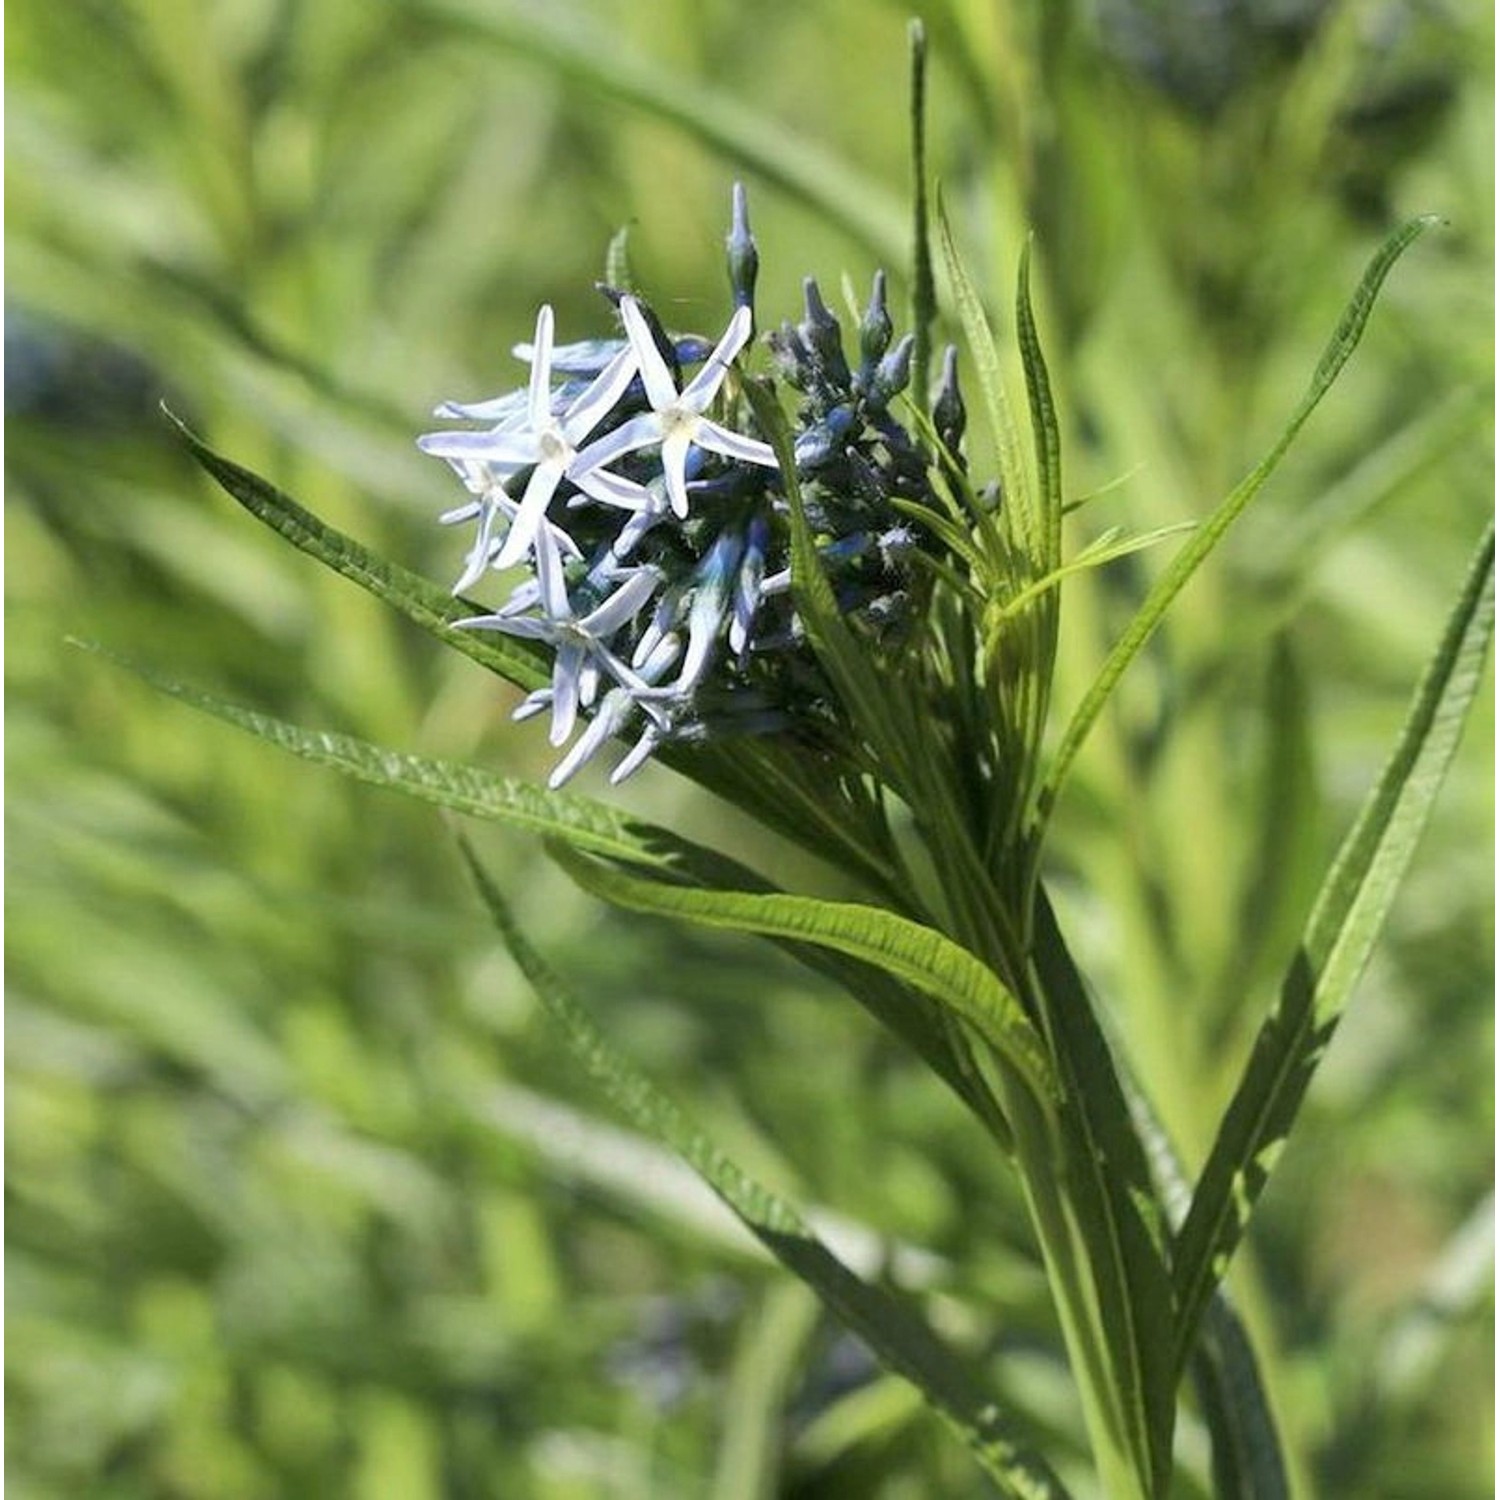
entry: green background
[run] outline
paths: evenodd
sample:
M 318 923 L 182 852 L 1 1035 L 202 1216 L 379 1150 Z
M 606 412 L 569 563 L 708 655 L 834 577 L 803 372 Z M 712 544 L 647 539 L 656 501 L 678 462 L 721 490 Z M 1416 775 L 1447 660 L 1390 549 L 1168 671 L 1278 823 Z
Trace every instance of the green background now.
M 905 7 L 875 3 L 484 3 L 480 0 L 12 0 L 7 19 L 7 1185 L 7 1477 L 17 1497 L 386 1497 L 917 1496 L 986 1493 L 956 1443 L 589 1096 L 485 923 L 439 817 L 285 759 L 64 644 L 74 634 L 281 717 L 541 778 L 552 758 L 537 725 L 510 726 L 511 692 L 256 527 L 174 446 L 156 403 L 387 556 L 446 581 L 465 542 L 432 522 L 460 491 L 412 442 L 437 400 L 494 395 L 524 374 L 508 352 L 550 300 L 565 340 L 609 329 L 593 284 L 612 233 L 628 224 L 634 274 L 669 322 L 713 336 L 729 305 L 721 255 L 732 180 L 746 181 L 762 257 L 761 322 L 797 316 L 801 277 L 816 274 L 832 304 L 886 263 L 902 296 L 908 227 Z M 1278 476 L 1128 679 L 1062 808 L 1052 872 L 1073 941 L 1190 1163 L 1200 1159 L 1319 875 L 1382 759 L 1490 503 L 1492 482 L 1493 16 L 1483 3 L 952 0 L 931 6 L 931 168 L 1004 335 L 1016 254 L 1033 229 L 1045 340 L 1064 409 L 1066 491 L 1091 499 L 1073 537 L 1201 517 L 1278 433 L 1365 258 L 1392 222 L 1428 210 L 1448 220 L 1398 266 L 1357 356 Z M 1304 1482 L 1330 1497 L 1491 1494 L 1493 708 L 1485 697 L 1377 955 L 1267 1200 L 1238 1282 Z M 523 840 L 484 835 L 481 845 L 532 934 L 620 1041 L 766 1181 L 937 1260 L 896 1263 L 1068 1464 L 1082 1438 L 1015 1188 L 956 1107 L 849 1004 L 758 947 L 610 914 L 576 894 Z M 1154 551 L 1075 584 L 1066 596 L 1062 702 L 1075 700 L 1161 559 Z M 816 874 L 663 769 L 647 769 L 619 799 L 793 880 Z

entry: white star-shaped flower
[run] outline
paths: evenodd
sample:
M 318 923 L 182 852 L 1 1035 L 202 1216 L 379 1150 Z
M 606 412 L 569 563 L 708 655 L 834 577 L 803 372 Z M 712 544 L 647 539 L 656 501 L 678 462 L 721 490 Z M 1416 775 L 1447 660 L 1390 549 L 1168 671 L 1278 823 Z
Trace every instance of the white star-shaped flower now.
M 461 575 L 452 588 L 453 595 L 461 594 L 481 578 L 494 560 L 502 542 L 493 535 L 498 519 L 512 521 L 521 506 L 504 490 L 504 482 L 514 470 L 473 460 L 452 458 L 447 460 L 475 499 L 439 515 L 440 524 L 456 524 L 478 519 L 475 539 Z M 549 521 L 547 525 L 557 546 L 568 558 L 582 558 L 581 550 L 565 530 Z
M 588 706 L 597 691 L 601 672 L 629 689 L 645 692 L 650 685 L 610 650 L 607 641 L 641 612 L 662 582 L 660 573 L 650 566 L 631 569 L 611 595 L 581 616 L 577 614 L 567 589 L 561 557 L 548 527 L 542 526 L 535 535 L 535 550 L 538 615 L 498 612 L 457 621 L 456 626 L 499 632 L 544 642 L 555 650 L 550 702 L 552 711 L 550 743 L 560 746 L 572 733 L 580 704 Z M 542 696 L 534 693 L 523 708 L 541 706 Z
M 635 298 L 626 295 L 619 303 L 635 365 L 639 369 L 651 410 L 632 418 L 582 451 L 569 475 L 579 487 L 603 465 L 626 453 L 657 444 L 672 510 L 680 518 L 687 517 L 689 506 L 685 468 L 689 447 L 696 445 L 738 460 L 774 469 L 778 464 L 770 445 L 726 429 L 703 415 L 723 384 L 732 362 L 751 336 L 752 318 L 749 308 L 739 307 L 715 349 L 692 380 L 679 392 Z
M 538 312 L 524 425 L 517 425 L 512 417 L 486 433 L 450 432 L 429 434 L 417 439 L 422 451 L 448 459 L 477 461 L 508 478 L 526 467 L 535 466 L 503 544 L 492 561 L 498 569 L 513 565 L 532 547 L 544 524 L 547 507 L 559 484 L 567 477 L 594 500 L 633 510 L 645 503 L 646 493 L 639 485 L 603 470 L 600 461 L 591 462 L 585 471 L 578 470 L 578 444 L 592 432 L 619 401 L 637 369 L 633 343 L 620 351 L 558 418 L 552 413 L 551 374 L 554 321 L 552 308 L 545 304 Z M 481 530 L 486 547 L 477 547 L 458 589 L 472 583 L 488 564 L 486 527 Z M 492 525 L 493 511 L 483 519 Z

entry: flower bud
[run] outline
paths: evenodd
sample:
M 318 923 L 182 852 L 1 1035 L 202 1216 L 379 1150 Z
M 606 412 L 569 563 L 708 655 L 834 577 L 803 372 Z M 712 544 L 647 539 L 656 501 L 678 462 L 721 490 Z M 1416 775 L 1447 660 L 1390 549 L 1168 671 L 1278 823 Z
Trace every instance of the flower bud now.
M 824 304 L 815 279 L 809 276 L 804 281 L 805 317 L 798 330 L 814 357 L 822 377 L 829 385 L 840 391 L 846 391 L 850 383 L 850 372 L 842 349 L 842 331 L 837 319 Z
M 957 367 L 958 353 L 956 346 L 949 344 L 945 350 L 942 375 L 937 396 L 932 407 L 932 419 L 940 440 L 951 455 L 957 460 L 961 459 L 960 446 L 966 424 L 966 411 L 959 388 Z
M 735 307 L 746 307 L 754 311 L 754 295 L 759 263 L 757 246 L 749 225 L 746 193 L 743 184 L 736 182 L 732 191 L 732 228 L 726 240 L 729 276 Z
M 893 326 L 886 300 L 886 276 L 884 270 L 876 270 L 871 297 L 860 326 L 860 347 L 862 359 L 866 367 L 873 367 L 881 360 L 889 346 L 893 331 Z
M 887 402 L 906 388 L 910 378 L 912 357 L 915 343 L 914 335 L 907 333 L 881 360 L 876 370 L 873 383 L 873 393 L 883 402 Z

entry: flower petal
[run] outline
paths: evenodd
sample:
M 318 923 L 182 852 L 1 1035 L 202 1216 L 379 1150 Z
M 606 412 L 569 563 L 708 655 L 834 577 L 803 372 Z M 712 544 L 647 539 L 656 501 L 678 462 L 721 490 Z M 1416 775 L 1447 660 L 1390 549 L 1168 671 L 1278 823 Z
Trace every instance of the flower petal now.
M 591 468 L 581 474 L 569 476 L 582 492 L 590 498 L 609 505 L 634 512 L 642 509 L 650 502 L 650 492 L 643 486 L 601 468 Z
M 681 395 L 681 403 L 697 413 L 704 411 L 727 376 L 730 365 L 750 337 L 753 325 L 753 317 L 749 308 L 743 306 L 737 309 L 714 351 Z
M 513 721 L 520 722 L 530 718 L 543 711 L 550 705 L 553 690 L 547 686 L 529 693 L 513 711 L 511 717 Z
M 532 356 L 527 409 L 529 426 L 534 431 L 539 432 L 549 424 L 551 416 L 550 372 L 554 326 L 553 309 L 545 303 L 538 311 Z
M 551 462 L 537 463 L 495 564 L 500 570 L 519 562 L 545 525 L 547 507 L 562 476 L 561 468 Z
M 473 403 L 450 401 L 442 402 L 434 411 L 435 416 L 486 422 L 502 428 L 515 428 L 524 426 L 526 421 L 527 395 L 525 391 L 515 390 L 493 398 Z
M 552 676 L 553 696 L 549 742 L 555 747 L 562 745 L 572 733 L 576 720 L 580 694 L 580 674 L 584 661 L 583 647 L 571 642 L 564 642 L 558 648 Z
M 621 728 L 635 709 L 635 705 L 629 693 L 617 687 L 606 694 L 595 717 L 548 778 L 548 788 L 555 791 L 564 785 L 602 746 L 612 733 Z
M 642 568 L 616 590 L 610 597 L 579 621 L 579 628 L 601 639 L 608 639 L 643 609 L 662 582 L 662 576 L 653 568 Z
M 579 451 L 568 468 L 568 477 L 582 488 L 582 476 L 590 473 L 626 453 L 660 442 L 662 429 L 661 419 L 656 413 L 643 413 L 630 419 L 617 428 Z
M 657 346 L 653 336 L 635 298 L 626 296 L 621 299 L 620 310 L 631 345 L 634 351 L 648 399 L 654 409 L 660 411 L 678 402 L 678 392 L 670 371 Z
M 609 778 L 611 785 L 618 785 L 639 769 L 654 752 L 660 743 L 662 737 L 655 724 L 649 724 L 635 745 L 620 762 L 612 772 Z
M 627 344 L 566 410 L 561 418 L 561 427 L 570 444 L 576 447 L 603 419 L 619 401 L 635 374 L 637 361 L 634 349 Z
M 689 501 L 686 485 L 686 466 L 688 450 L 693 439 L 687 428 L 676 428 L 661 440 L 661 462 L 672 511 L 680 519 L 686 519 L 689 513 Z
M 494 614 L 466 618 L 452 622 L 453 628 L 461 628 L 494 631 L 527 639 L 550 641 L 556 637 L 556 631 L 551 622 L 533 617 L 506 617 Z
M 536 462 L 539 456 L 539 447 L 534 436 L 526 432 L 507 432 L 492 430 L 488 432 L 449 431 L 422 435 L 417 440 L 417 446 L 427 454 L 450 459 L 481 460 L 515 469 Z
M 480 526 L 474 543 L 466 559 L 463 571 L 451 590 L 454 595 L 461 594 L 482 578 L 489 567 L 497 546 L 492 534 L 496 519 L 500 512 L 494 501 L 487 499 L 480 505 Z
M 543 527 L 537 532 L 534 555 L 539 601 L 545 617 L 553 622 L 572 622 L 574 614 L 567 590 L 561 559 L 555 545 L 549 528 Z
M 699 446 L 738 460 L 773 469 L 780 467 L 770 444 L 737 433 L 705 418 L 700 418 L 693 439 Z

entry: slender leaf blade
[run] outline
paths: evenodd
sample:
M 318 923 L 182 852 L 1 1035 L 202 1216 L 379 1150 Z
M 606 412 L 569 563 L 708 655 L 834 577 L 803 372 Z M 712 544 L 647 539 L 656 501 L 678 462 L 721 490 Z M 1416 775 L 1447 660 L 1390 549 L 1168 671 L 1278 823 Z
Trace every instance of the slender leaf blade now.
M 472 766 L 390 750 L 347 735 L 304 728 L 208 694 L 84 642 L 76 644 L 134 673 L 158 691 L 304 759 L 365 783 L 395 791 L 445 809 L 558 840 L 589 853 L 653 869 L 674 880 L 711 888 L 776 893 L 778 888 L 738 862 L 658 826 L 630 818 L 612 806 L 572 793 L 552 792 Z M 877 1020 L 920 1056 L 1003 1141 L 1003 1122 L 997 1121 L 988 1100 L 957 1064 L 949 1046 L 942 1014 L 932 999 L 897 982 L 884 970 L 815 944 L 786 941 L 780 944 L 800 962 L 844 988 Z
M 913 176 L 912 206 L 913 240 L 911 294 L 911 322 L 914 338 L 910 383 L 915 401 L 924 409 L 929 396 L 932 332 L 936 317 L 936 294 L 931 250 L 927 192 L 926 139 L 926 72 L 927 50 L 926 32 L 922 20 L 914 18 L 908 26 L 910 57 L 910 132 Z
M 1480 683 L 1493 629 L 1494 525 L 1483 538 L 1445 632 L 1421 682 L 1395 748 L 1322 886 L 1298 951 L 1283 980 L 1278 1000 L 1263 1024 L 1198 1185 L 1177 1245 L 1175 1272 L 1179 1298 L 1177 1364 L 1182 1369 L 1193 1346 L 1197 1324 L 1214 1286 L 1222 1278 L 1381 928 L 1428 819 Z
M 995 338 L 981 298 L 960 257 L 940 194 L 937 205 L 939 244 L 950 279 L 961 324 L 979 380 L 984 409 L 995 450 L 1006 505 L 1020 526 L 1021 538 L 1035 573 L 1046 572 L 1043 530 L 1022 451 L 1018 426 L 1007 392 Z
M 526 940 L 499 893 L 466 842 L 462 850 L 482 898 L 508 948 L 558 1026 L 573 1056 L 634 1126 L 680 1155 L 779 1261 L 807 1284 L 833 1313 L 865 1340 L 886 1366 L 916 1386 L 973 1451 L 1004 1494 L 1020 1500 L 1065 1500 L 1066 1491 L 1042 1458 L 1027 1449 L 986 1394 L 972 1383 L 954 1354 L 945 1347 L 913 1307 L 865 1281 L 837 1259 L 790 1205 L 755 1181 L 718 1148 L 653 1082 L 613 1047 L 588 1014 Z
M 1122 1405 L 1118 1418 L 1158 1492 L 1170 1471 L 1177 1377 L 1161 1330 L 1176 1323 L 1173 1285 L 1167 1262 L 1168 1225 L 1154 1186 L 1145 1147 L 1135 1127 L 1117 1065 L 1087 989 L 1067 947 L 1046 892 L 1039 887 L 1035 905 L 1033 959 L 1049 1038 L 1067 1103 L 1059 1115 L 1067 1199 L 1082 1233 L 1103 1326 L 1105 1354 L 1114 1373 L 1113 1395 Z
M 1174 600 L 1246 507 L 1256 497 L 1357 347 L 1386 276 L 1403 253 L 1437 219 L 1430 215 L 1411 220 L 1395 231 L 1372 257 L 1323 354 L 1303 397 L 1272 449 L 1232 491 L 1172 559 L 1112 650 L 1069 722 L 1040 791 L 1035 819 L 1038 829 L 1044 828 L 1063 784 L 1083 744 L 1123 674 L 1154 633 Z
M 1211 1443 L 1214 1493 L 1221 1500 L 1290 1500 L 1292 1490 L 1271 1404 L 1249 1335 L 1225 1288 L 1220 1285 L 1209 1302 L 1190 1370 Z M 1121 1078 L 1129 1107 L 1172 1231 L 1179 1231 L 1189 1208 L 1192 1191 L 1172 1142 L 1128 1070 Z
M 1038 476 L 1038 496 L 1044 569 L 1055 570 L 1061 566 L 1063 501 L 1061 471 L 1061 446 L 1055 401 L 1052 394 L 1050 378 L 1035 321 L 1030 289 L 1031 241 L 1029 237 L 1023 246 L 1019 264 L 1016 313 L 1017 340 L 1022 360 L 1030 409 Z
M 303 551 L 395 608 L 423 629 L 524 690 L 530 691 L 550 681 L 550 671 L 542 653 L 524 642 L 488 632 L 452 629 L 454 622 L 479 612 L 478 605 L 456 598 L 433 583 L 381 557 L 324 522 L 270 482 L 211 449 L 169 410 L 165 412 L 194 458 L 230 496 L 256 518 Z
M 626 909 L 683 919 L 711 927 L 753 933 L 823 946 L 879 967 L 902 983 L 931 996 L 978 1032 L 1027 1082 L 1034 1096 L 1046 1106 L 1056 1099 L 1056 1087 L 1044 1045 L 1016 999 L 981 961 L 938 931 L 876 907 L 780 893 L 689 889 L 643 878 L 557 848 L 554 856 L 584 889 Z
M 346 734 L 305 728 L 223 699 L 116 656 L 89 642 L 75 643 L 133 673 L 156 690 L 307 761 L 341 772 L 352 779 L 393 790 L 444 809 L 497 822 L 522 831 L 565 840 L 594 854 L 663 869 L 678 869 L 708 854 L 665 830 L 634 819 L 608 804 L 574 794 L 546 791 L 530 783 L 459 763 L 387 749 Z

